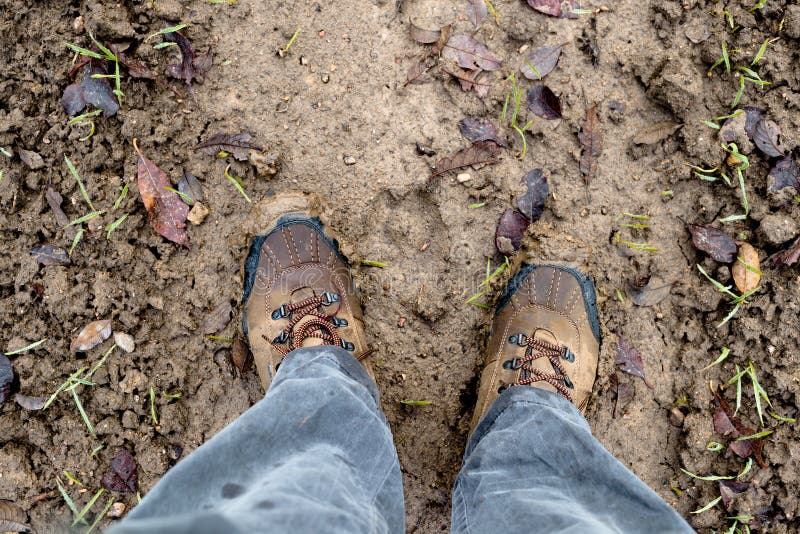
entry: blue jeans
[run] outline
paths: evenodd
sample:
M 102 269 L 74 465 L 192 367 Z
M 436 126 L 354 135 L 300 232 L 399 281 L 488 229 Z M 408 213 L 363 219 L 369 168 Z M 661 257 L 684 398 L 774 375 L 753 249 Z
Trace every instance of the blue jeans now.
M 404 533 L 405 525 L 401 471 L 390 430 L 380 408 L 376 386 L 361 366 L 346 350 L 328 347 L 298 349 L 286 356 L 265 398 L 168 472 L 120 524 L 110 530 L 113 534 L 136 533 Z M 471 436 L 453 494 L 452 533 L 521 532 L 572 532 L 576 533 L 637 532 L 693 532 L 686 522 L 648 487 L 607 452 L 591 434 L 585 419 L 571 403 L 552 393 L 529 387 L 513 387 L 501 394 Z

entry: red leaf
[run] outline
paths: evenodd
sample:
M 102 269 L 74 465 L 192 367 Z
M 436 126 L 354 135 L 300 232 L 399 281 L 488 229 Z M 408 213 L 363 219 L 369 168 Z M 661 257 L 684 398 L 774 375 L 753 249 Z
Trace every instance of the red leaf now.
M 535 222 L 541 217 L 549 191 L 547 179 L 540 169 L 535 169 L 527 173 L 520 181 L 526 185 L 526 190 L 525 194 L 516 199 L 517 206 L 520 212 L 531 222 Z
M 689 224 L 688 229 L 691 234 L 693 243 L 696 248 L 706 253 L 714 260 L 723 263 L 731 263 L 736 257 L 738 247 L 734 239 L 724 232 L 720 230 L 707 226 L 693 225 Z
M 467 0 L 466 13 L 468 18 L 476 28 L 479 26 L 488 13 L 488 7 L 485 0 Z
M 527 0 L 528 5 L 534 9 L 540 12 L 550 16 L 562 18 L 577 18 L 577 14 L 574 13 L 574 10 L 578 9 L 580 4 L 575 0 Z
M 499 145 L 504 147 L 505 143 L 498 138 L 498 129 L 491 120 L 483 118 L 473 117 L 467 117 L 459 121 L 459 129 L 462 135 L 468 140 L 472 142 L 483 141 L 493 141 Z
M 165 188 L 173 187 L 166 174 L 144 156 L 136 144 L 136 139 L 134 139 L 134 146 L 139 157 L 137 182 L 141 198 L 148 213 L 148 217 L 155 231 L 167 239 L 178 244 L 188 246 L 189 237 L 186 231 L 186 221 L 189 211 L 189 206 L 183 202 L 177 194 Z
M 790 154 L 779 160 L 769 172 L 767 179 L 768 187 L 768 191 L 778 191 L 787 187 L 792 187 L 798 192 L 800 192 L 800 167 Z
M 622 371 L 632 375 L 642 378 L 646 385 L 652 389 L 645 376 L 643 360 L 641 355 L 623 336 L 618 336 L 618 347 L 617 354 L 615 358 L 615 364 L 619 366 Z
M 554 69 L 560 57 L 562 46 L 545 46 L 534 49 L 527 55 L 527 61 L 523 63 L 520 69 L 525 77 L 532 80 L 540 80 Z M 531 67 L 536 68 L 535 72 Z
M 786 249 L 775 254 L 769 259 L 778 266 L 785 267 L 792 266 L 800 260 L 800 238 L 798 238 Z
M 114 491 L 124 493 L 132 493 L 136 492 L 137 482 L 138 478 L 137 473 L 137 466 L 134 457 L 127 449 L 123 447 L 118 450 L 110 465 L 109 471 L 105 473 L 101 480 L 101 486 L 110 491 Z
M 735 434 L 738 436 L 736 429 L 725 411 L 720 407 L 714 412 L 713 421 L 714 431 L 720 435 L 727 436 L 731 434 Z
M 508 208 L 503 212 L 496 228 L 495 241 L 496 247 L 500 253 L 507 255 L 511 254 L 519 248 L 523 236 L 530 222 L 520 211 L 512 208 Z

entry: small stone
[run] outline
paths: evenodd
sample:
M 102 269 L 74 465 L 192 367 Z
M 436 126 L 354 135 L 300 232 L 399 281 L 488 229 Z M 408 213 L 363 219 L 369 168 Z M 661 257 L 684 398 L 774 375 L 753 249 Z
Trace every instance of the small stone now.
M 682 427 L 684 422 L 685 416 L 681 410 L 676 407 L 672 407 L 669 412 L 669 419 L 671 424 L 676 427 Z
M 76 33 L 79 34 L 83 32 L 85 27 L 84 22 L 84 18 L 81 14 L 80 16 L 76 17 L 73 22 L 73 28 Z
M 763 217 L 760 222 L 759 233 L 762 238 L 771 245 L 780 245 L 796 237 L 800 231 L 797 224 L 792 217 L 779 213 L 768 214 Z
M 117 518 L 121 517 L 124 513 L 126 509 L 126 505 L 121 502 L 114 502 L 106 515 L 109 518 Z
M 326 84 L 329 83 L 330 79 L 330 78 L 329 74 L 325 73 L 321 75 L 321 81 Z
M 300 64 L 304 66 L 308 64 L 309 63 L 308 59 L 304 56 L 301 56 L 299 60 Z
M 130 335 L 126 333 L 120 332 L 114 332 L 113 336 L 115 344 L 121 348 L 127 353 L 132 353 L 135 349 L 135 345 L 134 338 Z
M 405 325 L 407 320 L 406 317 L 402 317 L 402 315 L 398 320 L 397 326 L 402 329 Z
M 282 158 L 279 152 L 272 150 L 262 152 L 250 150 L 249 160 L 255 169 L 256 173 L 259 178 L 270 178 L 276 175 L 280 170 L 282 163 Z
M 459 173 L 456 178 L 459 183 L 464 183 L 470 181 L 472 178 L 470 174 L 468 173 Z
M 419 250 L 420 252 L 424 252 L 429 248 L 430 244 L 429 242 L 424 242 L 419 246 Z
M 188 214 L 187 219 L 190 222 L 195 225 L 200 225 L 208 215 L 210 213 L 209 209 L 205 207 L 202 203 L 196 202 Z
M 356 162 L 356 158 L 354 157 L 349 155 L 345 155 L 343 159 L 344 163 L 349 166 L 355 164 Z

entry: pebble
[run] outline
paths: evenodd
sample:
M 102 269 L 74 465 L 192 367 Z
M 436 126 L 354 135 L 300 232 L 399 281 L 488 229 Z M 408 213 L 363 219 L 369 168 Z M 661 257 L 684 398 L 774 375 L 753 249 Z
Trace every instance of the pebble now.
M 120 332 L 114 332 L 113 336 L 115 344 L 121 348 L 127 353 L 132 353 L 135 349 L 135 345 L 134 338 L 130 335 L 126 333 Z
M 186 219 L 193 224 L 197 225 L 201 224 L 210 212 L 203 204 L 199 202 L 195 202 Z
M 330 76 L 326 73 L 321 75 L 321 81 L 326 84 L 329 83 L 330 79 Z
M 472 178 L 470 174 L 468 173 L 459 173 L 456 178 L 459 183 L 464 183 L 470 181 Z
M 671 424 L 676 427 L 682 427 L 684 422 L 685 416 L 681 410 L 676 407 L 672 407 L 669 412 L 669 419 Z
M 121 502 L 116 502 L 112 504 L 112 505 L 107 514 L 107 517 L 112 518 L 117 518 L 121 517 L 124 513 L 126 509 L 126 505 Z
M 352 156 L 348 155 L 344 155 L 343 160 L 344 164 L 349 166 L 352 165 L 356 164 L 356 158 Z

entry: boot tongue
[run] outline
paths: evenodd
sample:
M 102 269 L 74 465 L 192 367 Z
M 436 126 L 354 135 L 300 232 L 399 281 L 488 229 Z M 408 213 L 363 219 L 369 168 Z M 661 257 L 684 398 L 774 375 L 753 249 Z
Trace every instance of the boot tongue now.
M 551 374 L 555 372 L 551 363 L 547 357 L 540 357 L 528 364 L 532 367 L 538 369 L 545 373 Z M 551 331 L 539 327 L 533 334 L 533 338 L 550 343 L 555 345 L 559 344 L 557 339 Z M 548 391 L 557 392 L 556 388 L 549 383 L 544 381 L 540 381 L 533 384 L 537 387 Z

